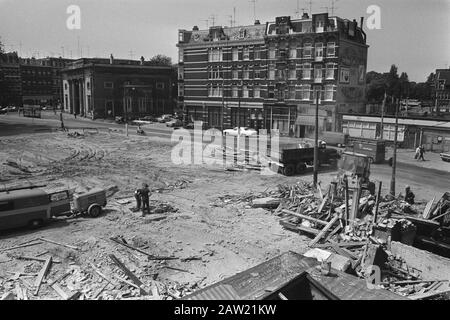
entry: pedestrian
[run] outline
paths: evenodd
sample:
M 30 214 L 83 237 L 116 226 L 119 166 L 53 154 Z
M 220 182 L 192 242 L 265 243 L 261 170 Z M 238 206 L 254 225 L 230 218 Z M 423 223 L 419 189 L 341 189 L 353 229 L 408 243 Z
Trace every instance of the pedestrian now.
M 410 204 L 414 204 L 414 202 L 415 196 L 413 192 L 411 191 L 410 186 L 406 186 L 405 191 L 405 201 Z
M 76 120 L 77 116 L 76 112 L 74 112 L 74 113 L 74 117 Z
M 425 149 L 423 145 L 420 146 L 420 151 L 419 160 L 426 161 L 424 158 Z
M 420 147 L 419 145 L 416 149 L 415 153 L 415 157 L 414 158 L 418 161 L 420 153 Z
M 139 211 L 141 208 L 141 189 L 136 189 L 134 193 L 134 194 L 136 201 L 136 211 Z
M 142 216 L 145 216 L 145 212 L 146 210 L 149 211 L 149 203 L 150 191 L 147 184 L 143 183 L 141 191 L 140 191 L 142 203 Z

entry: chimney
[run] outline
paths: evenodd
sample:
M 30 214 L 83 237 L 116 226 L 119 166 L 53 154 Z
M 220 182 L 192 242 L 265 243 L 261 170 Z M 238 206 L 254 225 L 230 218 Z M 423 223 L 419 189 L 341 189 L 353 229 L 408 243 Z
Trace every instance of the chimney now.
M 361 17 L 360 20 L 360 27 L 362 31 L 363 27 L 364 17 Z
M 112 54 L 110 56 L 110 63 L 111 65 L 114 64 L 114 58 Z
M 144 65 L 145 59 L 143 56 L 141 56 L 140 61 L 140 65 Z
M 309 17 L 308 13 L 304 12 L 302 16 L 302 19 L 309 19 Z
M 261 25 L 260 20 L 255 20 L 254 26 L 255 25 L 260 25 L 260 23 Z

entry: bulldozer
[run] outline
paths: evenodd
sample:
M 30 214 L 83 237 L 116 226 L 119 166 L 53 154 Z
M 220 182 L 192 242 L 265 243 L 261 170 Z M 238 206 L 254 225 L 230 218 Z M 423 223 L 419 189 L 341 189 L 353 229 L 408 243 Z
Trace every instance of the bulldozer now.
M 350 152 L 346 151 L 341 154 L 341 158 L 338 162 L 338 168 L 341 173 L 341 178 L 346 177 L 350 184 L 356 184 L 358 179 L 360 180 L 361 188 L 369 191 L 373 196 L 375 193 L 375 183 L 370 181 L 370 167 L 373 160 L 372 158 L 366 155 L 358 153 Z

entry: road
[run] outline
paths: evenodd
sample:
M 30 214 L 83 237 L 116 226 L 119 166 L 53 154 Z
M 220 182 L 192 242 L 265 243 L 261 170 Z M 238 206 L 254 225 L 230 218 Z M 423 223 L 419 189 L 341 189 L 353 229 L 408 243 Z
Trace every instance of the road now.
M 405 185 L 408 185 L 425 199 L 431 198 L 434 196 L 439 196 L 444 192 L 450 190 L 450 181 L 448 172 L 439 170 L 420 167 L 406 163 L 398 163 L 396 177 L 396 193 L 404 192 Z M 59 114 L 55 116 L 52 112 L 46 112 L 43 119 L 35 119 L 20 117 L 16 114 L 0 115 L 0 136 L 16 135 L 25 133 L 40 132 L 60 128 Z M 101 121 L 94 121 L 83 119 L 76 119 L 71 116 L 65 115 L 64 123 L 67 128 L 91 128 L 119 130 L 125 131 L 125 125 Z M 371 172 L 371 180 L 378 180 L 383 182 L 383 192 L 389 192 L 392 169 L 389 165 L 372 165 Z M 168 128 L 163 124 L 154 123 L 143 127 L 148 138 L 157 138 L 158 140 L 169 141 L 173 132 L 173 128 Z M 129 135 L 136 135 L 136 130 L 137 126 L 129 126 Z

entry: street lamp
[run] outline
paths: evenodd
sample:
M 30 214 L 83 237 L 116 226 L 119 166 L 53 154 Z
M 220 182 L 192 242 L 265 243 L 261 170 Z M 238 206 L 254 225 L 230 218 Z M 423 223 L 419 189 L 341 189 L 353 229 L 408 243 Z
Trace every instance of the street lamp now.
M 317 188 L 318 182 L 318 176 L 319 158 L 318 141 L 319 129 L 318 131 L 319 121 L 318 117 L 319 109 L 319 102 L 322 86 L 320 86 L 319 89 L 316 89 L 316 98 L 315 119 L 315 133 L 314 154 L 314 160 L 313 183 L 315 188 Z

